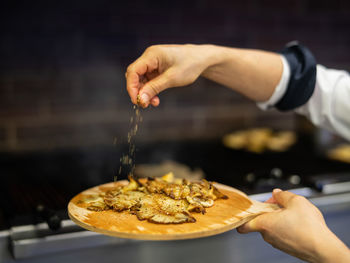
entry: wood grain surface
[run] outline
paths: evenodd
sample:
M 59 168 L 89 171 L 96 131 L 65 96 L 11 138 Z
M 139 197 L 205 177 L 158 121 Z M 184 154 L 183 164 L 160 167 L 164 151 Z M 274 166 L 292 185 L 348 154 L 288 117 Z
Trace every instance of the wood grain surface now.
M 214 206 L 206 209 L 205 215 L 198 213 L 191 213 L 196 219 L 196 223 L 172 224 L 156 224 L 138 220 L 136 216 L 126 212 L 117 212 L 110 210 L 98 212 L 92 211 L 86 209 L 87 204 L 79 201 L 92 195 L 114 188 L 118 185 L 124 185 L 128 183 L 127 181 L 120 181 L 106 184 L 89 189 L 75 196 L 68 204 L 68 213 L 70 218 L 78 225 L 88 230 L 116 237 L 149 240 L 171 240 L 197 238 L 219 234 L 235 228 L 252 219 L 261 213 L 270 212 L 280 208 L 276 205 L 263 203 L 249 199 L 244 193 L 234 188 L 215 183 L 216 187 L 229 198 L 225 200 L 222 199 L 216 200 Z

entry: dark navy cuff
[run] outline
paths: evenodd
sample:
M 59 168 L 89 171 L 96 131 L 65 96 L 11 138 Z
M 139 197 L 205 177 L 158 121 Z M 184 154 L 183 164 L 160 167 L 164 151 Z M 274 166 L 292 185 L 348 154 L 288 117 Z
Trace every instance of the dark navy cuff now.
M 285 111 L 294 109 L 303 105 L 309 100 L 312 95 L 315 88 L 316 80 L 316 61 L 313 55 L 310 50 L 295 41 L 288 44 L 281 52 L 281 53 L 286 59 L 289 65 L 291 73 L 290 78 L 287 89 L 284 95 L 280 100 L 275 106 L 278 110 Z

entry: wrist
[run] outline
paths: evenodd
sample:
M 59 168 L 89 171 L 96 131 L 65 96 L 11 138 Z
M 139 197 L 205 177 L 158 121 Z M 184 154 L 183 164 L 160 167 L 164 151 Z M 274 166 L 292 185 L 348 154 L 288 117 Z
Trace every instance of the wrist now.
M 215 71 L 215 68 L 223 64 L 224 64 L 226 60 L 227 62 L 228 56 L 227 48 L 219 46 L 207 44 L 203 44 L 205 45 L 197 45 L 200 50 L 200 52 L 199 52 L 203 59 L 202 63 L 203 63 L 204 67 L 203 71 L 201 75 L 205 77 L 207 77 L 207 75 L 210 75 L 212 71 Z
M 326 233 L 319 241 L 316 251 L 317 259 L 315 262 L 325 263 L 336 262 L 342 263 L 343 262 L 350 262 L 350 251 L 348 247 L 332 232 L 327 228 Z

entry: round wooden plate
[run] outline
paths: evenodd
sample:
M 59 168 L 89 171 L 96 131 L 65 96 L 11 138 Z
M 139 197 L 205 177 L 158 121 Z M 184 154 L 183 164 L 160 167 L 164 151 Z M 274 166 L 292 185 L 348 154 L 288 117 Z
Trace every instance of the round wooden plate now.
M 116 212 L 112 210 L 97 212 L 86 209 L 87 204 L 79 201 L 92 195 L 95 195 L 107 190 L 114 188 L 118 185 L 125 185 L 129 181 L 121 181 L 104 184 L 84 191 L 73 198 L 68 205 L 68 212 L 70 219 L 80 226 L 86 229 L 103 234 L 117 237 L 147 240 L 174 240 L 204 237 L 222 233 L 235 228 L 250 220 L 258 215 L 262 213 L 269 212 L 279 209 L 277 205 L 263 203 L 249 199 L 244 193 L 234 188 L 220 184 L 215 183 L 216 187 L 229 198 L 225 200 L 222 199 L 216 200 L 214 206 L 207 208 L 205 214 L 195 213 L 191 214 L 196 218 L 196 223 L 172 224 L 156 224 L 138 220 L 136 216 L 126 212 Z

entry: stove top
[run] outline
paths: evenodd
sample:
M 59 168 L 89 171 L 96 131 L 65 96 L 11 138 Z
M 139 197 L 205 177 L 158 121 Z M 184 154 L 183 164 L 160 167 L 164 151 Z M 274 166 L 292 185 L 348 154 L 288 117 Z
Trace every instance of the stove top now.
M 78 193 L 88 188 L 101 184 L 112 181 L 120 166 L 119 160 L 122 155 L 128 152 L 128 145 L 121 145 L 114 147 L 62 150 L 31 153 L 0 153 L 0 172 L 1 176 L 0 193 L 0 230 L 7 229 L 13 226 L 28 224 L 34 224 L 49 220 L 54 226 L 56 217 L 63 219 L 67 218 L 66 206 L 71 198 Z M 254 194 L 271 191 L 275 187 L 288 189 L 311 185 L 315 186 L 318 182 L 314 175 L 325 174 L 330 177 L 335 174 L 343 174 L 350 171 L 350 165 L 325 159 L 314 151 L 310 141 L 301 139 L 298 144 L 286 152 L 257 154 L 225 148 L 219 140 L 205 141 L 181 141 L 171 142 L 167 141 L 138 145 L 136 156 L 136 163 L 156 164 L 167 160 L 171 160 L 185 164 L 194 169 L 201 168 L 204 172 L 208 180 L 215 181 L 238 188 L 249 194 Z M 126 179 L 126 169 L 117 179 Z

